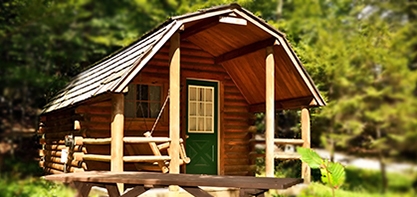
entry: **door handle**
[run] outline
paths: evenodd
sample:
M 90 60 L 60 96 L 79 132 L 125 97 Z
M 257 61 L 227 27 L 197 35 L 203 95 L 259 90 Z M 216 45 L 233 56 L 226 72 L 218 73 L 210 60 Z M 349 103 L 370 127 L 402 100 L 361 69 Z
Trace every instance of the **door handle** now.
M 185 135 L 185 139 L 188 139 L 189 137 L 189 135 Z

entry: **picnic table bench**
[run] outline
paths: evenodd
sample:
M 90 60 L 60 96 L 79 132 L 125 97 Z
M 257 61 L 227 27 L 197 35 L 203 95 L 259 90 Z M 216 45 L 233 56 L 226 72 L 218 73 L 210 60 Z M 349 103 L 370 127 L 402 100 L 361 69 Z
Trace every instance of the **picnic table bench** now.
M 90 171 L 85 172 L 58 174 L 44 176 L 45 180 L 56 181 L 73 184 L 77 190 L 77 196 L 83 197 L 87 197 L 90 191 L 92 186 L 101 186 L 106 188 L 110 197 L 135 197 L 145 192 L 146 190 L 146 186 L 162 186 L 177 185 L 193 195 L 199 197 L 208 197 L 213 196 L 200 188 L 198 186 L 217 187 L 227 187 L 240 188 L 240 196 L 246 196 L 250 190 L 254 196 L 263 196 L 264 192 L 270 189 L 285 189 L 297 184 L 303 182 L 303 179 L 297 178 L 272 178 L 262 177 L 240 176 L 226 176 L 208 175 L 186 174 L 170 174 L 146 172 L 126 172 Z M 134 187 L 121 195 L 118 190 L 117 183 L 122 183 L 135 186 Z

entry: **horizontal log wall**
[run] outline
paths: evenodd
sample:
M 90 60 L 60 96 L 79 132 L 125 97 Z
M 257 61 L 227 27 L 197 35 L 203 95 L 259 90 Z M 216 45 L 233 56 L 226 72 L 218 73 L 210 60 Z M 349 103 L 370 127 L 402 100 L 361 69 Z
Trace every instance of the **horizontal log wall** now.
M 83 116 L 75 114 L 73 107 L 65 110 L 61 110 L 43 115 L 40 119 L 41 121 L 41 126 L 38 131 L 38 135 L 41 135 L 40 144 L 42 144 L 42 149 L 38 152 L 41 157 L 39 164 L 44 170 L 45 174 L 55 173 L 74 172 L 83 171 L 87 169 L 86 164 L 81 160 L 76 160 L 72 157 L 74 152 L 83 152 L 83 147 L 79 146 L 67 147 L 65 144 L 65 135 L 82 135 L 83 130 L 74 130 L 74 121 L 82 121 L 84 120 Z M 66 163 L 61 161 L 62 152 L 65 148 L 68 153 L 67 159 Z
M 236 85 L 222 66 L 214 64 L 213 56 L 212 56 L 195 45 L 186 41 L 181 41 L 181 133 L 181 137 L 185 140 L 186 127 L 185 123 L 186 113 L 185 109 L 186 101 L 186 78 L 219 81 L 219 91 L 221 94 L 219 101 L 220 107 L 219 137 L 220 141 L 219 150 L 220 155 L 219 159 L 220 175 L 248 175 L 250 172 L 250 162 L 248 156 L 250 152 L 249 141 L 250 137 L 248 133 L 249 121 L 250 114 L 248 104 Z M 69 114 L 60 113 L 58 117 L 51 117 L 51 119 L 60 120 L 51 127 L 51 132 L 47 132 L 46 139 L 58 139 L 63 140 L 64 136 L 72 131 L 74 124 L 74 116 L 79 117 L 81 130 L 75 135 L 87 138 L 110 138 L 110 128 L 112 104 L 110 99 L 101 99 L 99 100 L 86 103 L 79 106 Z M 163 100 L 168 92 L 169 61 L 168 57 L 169 47 L 167 43 L 145 67 L 138 76 L 133 79 L 133 83 L 152 83 L 163 84 Z M 143 137 L 144 133 L 152 128 L 154 120 L 150 119 L 145 120 L 139 119 L 125 118 L 125 136 L 136 136 Z M 87 154 L 110 155 L 110 145 L 101 145 L 85 144 L 78 148 L 80 152 Z M 161 119 L 158 123 L 152 136 L 157 137 L 169 137 L 168 124 L 168 106 L 166 106 Z M 84 161 L 83 166 L 84 170 L 110 170 L 109 162 L 89 161 Z M 136 170 L 135 165 L 129 163 L 125 163 L 125 170 Z M 60 157 L 60 150 L 51 150 L 50 154 L 54 154 L 53 157 Z M 59 166 L 54 165 L 49 172 L 57 173 Z M 127 156 L 132 154 L 128 152 L 125 144 L 124 154 Z M 150 166 L 143 166 L 147 169 L 153 168 Z

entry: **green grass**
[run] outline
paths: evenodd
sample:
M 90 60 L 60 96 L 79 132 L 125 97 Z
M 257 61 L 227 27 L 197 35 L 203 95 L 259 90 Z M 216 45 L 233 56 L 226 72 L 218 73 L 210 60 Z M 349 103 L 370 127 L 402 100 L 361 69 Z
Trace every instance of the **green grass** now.
M 369 192 L 365 190 L 358 190 L 352 191 L 346 190 L 342 188 L 343 189 L 336 190 L 335 196 L 340 197 L 382 197 L 380 196 L 389 197 L 413 197 L 417 194 L 410 190 L 409 192 L 403 193 L 389 191 L 384 195 L 383 195 L 379 193 L 375 193 Z M 302 191 L 302 193 L 298 196 L 301 197 L 327 197 L 332 196 L 331 189 L 326 186 L 320 183 L 314 182 L 309 185 L 309 187 Z
M 38 162 L 34 160 L 23 160 L 18 157 L 7 157 L 4 161 L 3 167 L 4 167 L 2 172 L 0 172 L 0 196 L 3 197 L 67 197 L 71 197 L 75 195 L 75 192 L 71 189 L 62 184 L 55 183 L 44 180 L 39 177 L 42 176 L 42 169 L 38 166 Z
M 5 197 L 65 197 L 71 197 L 75 194 L 73 190 L 61 184 L 54 183 L 43 180 L 37 177 L 28 177 L 24 178 L 7 176 L 2 176 L 0 179 L 0 196 Z
M 417 172 L 397 173 L 388 173 L 388 179 L 389 181 L 385 196 L 380 193 L 382 189 L 381 182 L 381 176 L 380 171 L 374 170 L 367 170 L 349 167 L 345 169 L 346 171 L 346 180 L 342 187 L 336 191 L 336 197 L 378 197 L 382 196 L 387 197 L 410 197 L 417 196 L 417 188 L 413 188 L 413 182 L 417 180 Z M 309 187 L 302 192 L 301 197 L 311 197 L 332 196 L 331 191 L 328 187 L 320 183 L 320 174 L 319 170 L 312 170 L 312 179 L 314 182 L 309 185 Z M 279 161 L 281 162 L 276 162 L 275 175 L 277 177 L 300 177 L 301 161 Z M 262 176 L 264 173 L 264 164 L 263 160 L 258 160 L 257 170 L 258 176 Z

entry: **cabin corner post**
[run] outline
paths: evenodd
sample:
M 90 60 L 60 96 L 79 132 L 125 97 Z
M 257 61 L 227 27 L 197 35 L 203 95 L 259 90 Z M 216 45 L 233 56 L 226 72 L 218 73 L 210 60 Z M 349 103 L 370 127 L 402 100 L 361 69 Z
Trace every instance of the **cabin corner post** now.
M 302 133 L 303 147 L 306 148 L 310 148 L 311 146 L 311 138 L 310 119 L 310 113 L 308 108 L 307 107 L 303 107 L 301 110 L 301 129 Z M 309 166 L 305 163 L 303 161 L 302 166 L 302 178 L 304 179 L 304 183 L 310 183 L 311 181 L 311 170 Z
M 123 148 L 124 144 L 123 140 L 124 134 L 124 95 L 120 93 L 121 94 L 112 94 L 112 114 L 111 121 L 112 119 L 111 126 L 111 172 L 120 172 L 124 171 L 123 166 Z M 118 184 L 118 188 L 121 193 L 125 190 L 123 184 Z
M 265 107 L 266 105 L 265 118 L 266 122 L 265 123 L 266 128 L 265 135 L 265 142 L 266 146 L 265 155 L 265 163 L 266 171 L 265 173 L 266 177 L 274 177 L 274 145 L 275 123 L 275 105 L 274 107 L 275 101 L 275 69 L 274 71 L 275 65 L 273 51 L 273 45 L 266 48 L 266 100 Z
M 179 157 L 180 143 L 179 144 L 180 138 L 180 35 L 178 31 L 171 37 L 170 41 L 169 58 L 170 58 L 169 67 L 169 91 L 170 95 L 169 112 L 169 133 L 171 141 L 169 150 L 171 159 L 170 161 L 169 170 L 170 173 L 178 174 L 180 171 L 180 161 Z

